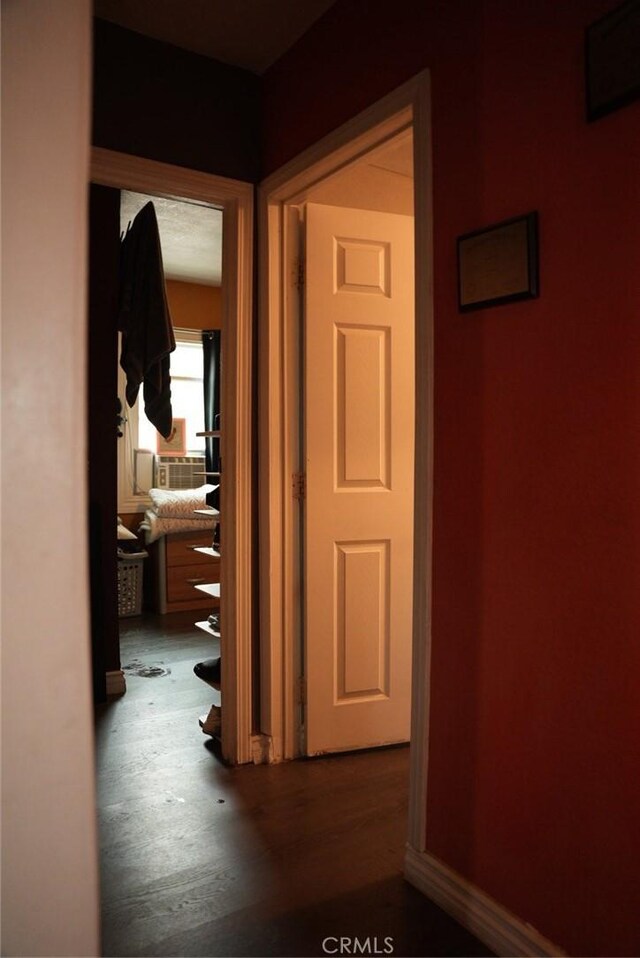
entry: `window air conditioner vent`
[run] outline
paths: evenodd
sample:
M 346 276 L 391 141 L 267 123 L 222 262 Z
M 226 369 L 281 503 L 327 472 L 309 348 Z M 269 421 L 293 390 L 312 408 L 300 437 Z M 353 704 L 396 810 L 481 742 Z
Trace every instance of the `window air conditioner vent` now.
M 204 474 L 205 464 L 204 457 L 197 456 L 177 457 L 156 457 L 155 472 L 155 487 L 166 489 L 190 489 L 197 488 L 204 483 L 206 478 Z

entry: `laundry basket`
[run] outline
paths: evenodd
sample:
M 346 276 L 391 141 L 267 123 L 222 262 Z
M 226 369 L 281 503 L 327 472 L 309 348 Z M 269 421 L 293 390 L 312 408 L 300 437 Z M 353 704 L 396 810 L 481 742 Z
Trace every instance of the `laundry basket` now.
M 118 616 L 123 617 L 139 615 L 142 611 L 143 562 L 147 554 L 146 550 L 138 553 L 118 555 Z

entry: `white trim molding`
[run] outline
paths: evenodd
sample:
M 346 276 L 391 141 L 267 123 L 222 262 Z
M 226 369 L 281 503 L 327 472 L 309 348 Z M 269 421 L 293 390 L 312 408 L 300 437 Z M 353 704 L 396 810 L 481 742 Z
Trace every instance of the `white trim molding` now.
M 91 183 L 176 199 L 184 199 L 223 211 L 222 322 L 225 356 L 222 396 L 224 423 L 221 440 L 221 451 L 225 473 L 222 491 L 222 510 L 233 519 L 225 524 L 221 571 L 225 594 L 222 612 L 221 646 L 225 705 L 222 717 L 222 750 L 224 758 L 232 764 L 249 763 L 253 758 L 251 735 L 252 719 L 252 574 L 251 497 L 252 457 L 253 215 L 253 184 L 243 182 L 95 147 L 91 156 Z
M 415 292 L 415 411 L 414 507 L 413 622 L 411 733 L 408 827 L 408 841 L 416 848 L 425 849 L 426 825 L 431 663 L 433 534 L 434 381 L 434 304 L 432 136 L 430 75 L 426 70 L 411 82 L 413 125 L 416 287 Z
M 291 475 L 298 470 L 298 413 L 296 315 L 287 281 L 291 274 L 291 251 L 296 229 L 292 208 L 305 201 L 307 192 L 406 130 L 412 130 L 414 144 L 416 249 L 416 362 L 418 370 L 416 400 L 415 523 L 412 737 L 409 837 L 413 844 L 424 847 L 428 738 L 431 584 L 433 420 L 433 283 L 430 90 L 429 72 L 424 71 L 290 161 L 263 182 L 259 189 L 259 330 L 260 344 L 259 453 L 261 705 L 261 731 L 272 738 L 274 762 L 301 754 L 296 721 L 296 666 L 300 636 L 296 609 L 299 569 L 294 556 L 299 506 L 291 495 Z
M 118 696 L 123 695 L 126 691 L 126 682 L 124 673 L 121 668 L 116 670 L 108 671 L 106 673 L 106 692 L 107 696 Z
M 269 736 L 260 734 L 252 735 L 252 742 L 253 760 L 254 764 L 273 764 L 273 743 Z
M 420 852 L 408 844 L 405 857 L 405 878 L 421 892 L 455 919 L 502 958 L 517 958 L 521 956 L 566 956 L 565 951 L 547 939 L 529 924 L 514 915 L 488 895 L 428 852 Z

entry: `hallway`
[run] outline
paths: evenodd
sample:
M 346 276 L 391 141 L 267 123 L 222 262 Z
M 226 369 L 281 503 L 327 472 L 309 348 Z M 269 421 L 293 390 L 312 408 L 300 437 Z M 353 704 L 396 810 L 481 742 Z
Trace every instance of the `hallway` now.
M 194 634 L 192 613 L 121 620 L 123 668 L 135 661 L 167 671 L 153 678 L 127 673 L 128 694 L 101 707 L 96 719 L 104 955 L 231 956 L 322 956 L 322 941 L 329 936 L 367 939 L 382 952 L 385 938 L 392 938 L 394 955 L 476 956 L 492 954 L 401 878 L 406 822 L 408 749 L 402 748 L 271 766 L 224 767 L 215 755 L 212 741 L 201 734 L 197 720 L 210 707 L 211 689 L 193 675 L 193 663 L 212 654 L 210 638 Z

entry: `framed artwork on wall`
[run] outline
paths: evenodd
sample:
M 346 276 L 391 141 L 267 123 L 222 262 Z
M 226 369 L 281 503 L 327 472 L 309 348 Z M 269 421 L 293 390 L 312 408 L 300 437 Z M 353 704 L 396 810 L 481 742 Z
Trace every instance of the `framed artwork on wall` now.
M 598 119 L 640 97 L 640 0 L 627 0 L 586 28 L 585 38 L 586 110 L 589 122 Z
M 538 257 L 538 212 L 531 212 L 460 236 L 457 241 L 458 265 L 458 295 L 460 311 L 468 311 L 537 297 L 539 292 Z
M 171 435 L 166 439 L 158 433 L 157 436 L 157 453 L 161 456 L 186 456 L 186 419 L 182 418 L 174 418 L 172 423 L 173 427 Z

